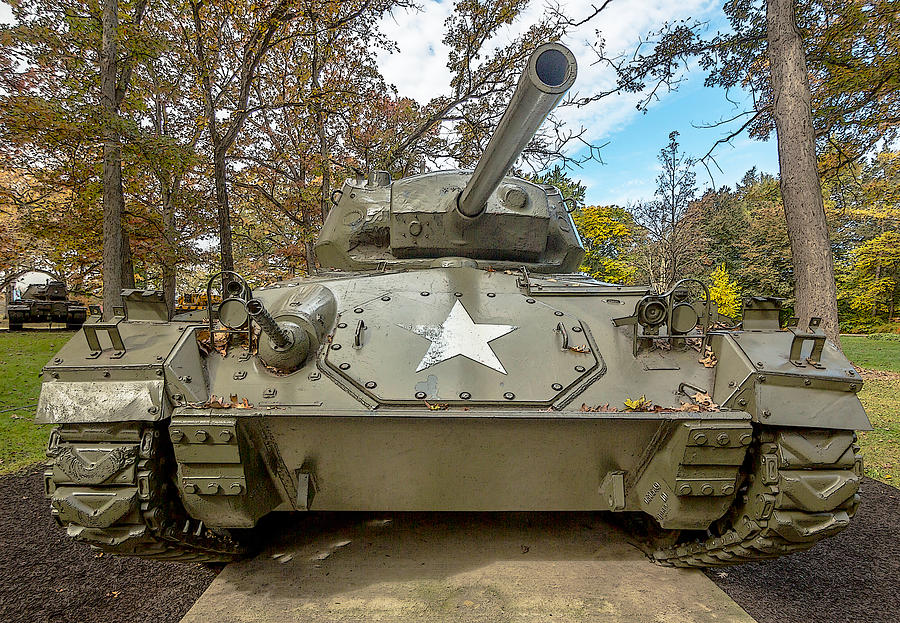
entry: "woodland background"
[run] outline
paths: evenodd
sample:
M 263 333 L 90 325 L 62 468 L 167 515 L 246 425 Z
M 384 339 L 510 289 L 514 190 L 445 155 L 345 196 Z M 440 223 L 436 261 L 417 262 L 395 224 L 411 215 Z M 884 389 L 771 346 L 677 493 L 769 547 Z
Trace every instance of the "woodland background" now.
M 379 73 L 373 51 L 396 46 L 378 30 L 378 20 L 391 11 L 411 9 L 412 0 L 153 0 L 8 0 L 17 23 L 0 28 L 0 289 L 6 290 L 24 272 L 41 269 L 65 281 L 77 296 L 97 295 L 103 286 L 104 262 L 119 266 L 122 287 L 162 288 L 173 305 L 175 294 L 197 290 L 210 274 L 230 265 L 259 284 L 306 274 L 316 267 L 312 243 L 329 208 L 331 195 L 344 178 L 383 168 L 398 177 L 437 168 L 473 166 L 504 109 L 525 60 L 538 43 L 559 37 L 601 14 L 609 0 L 569 16 L 553 4 L 515 40 L 498 47 L 492 36 L 521 16 L 528 0 L 457 0 L 445 26 L 444 42 L 452 49 L 446 71 L 450 94 L 422 103 L 399 94 Z M 659 137 L 660 174 L 656 194 L 622 206 L 584 206 L 577 165 L 602 156 L 602 149 L 583 140 L 584 131 L 551 117 L 517 164 L 515 173 L 557 186 L 578 205 L 573 214 L 588 250 L 583 270 L 604 280 L 665 288 L 685 275 L 706 279 L 725 314 L 739 316 L 741 294 L 781 295 L 791 309 L 795 296 L 791 252 L 779 179 L 752 169 L 736 187 L 698 192 L 697 175 L 715 176 L 716 145 L 744 133 L 762 141 L 774 136 L 773 91 L 766 53 L 766 3 L 758 0 L 727 0 L 722 8 L 732 29 L 711 35 L 690 19 L 662 25 L 628 51 L 607 51 L 600 34 L 593 44 L 598 61 L 616 69 L 617 82 L 607 90 L 566 99 L 561 106 L 580 106 L 621 93 L 645 93 L 638 107 L 647 108 L 661 89 L 676 89 L 689 63 L 704 68 L 708 85 L 750 91 L 753 106 L 723 123 L 726 133 L 706 154 L 683 154 L 676 133 Z M 842 331 L 894 331 L 900 296 L 900 100 L 900 8 L 889 0 L 795 0 L 794 7 L 806 54 L 819 173 L 836 275 Z M 121 208 L 111 225 L 106 204 Z

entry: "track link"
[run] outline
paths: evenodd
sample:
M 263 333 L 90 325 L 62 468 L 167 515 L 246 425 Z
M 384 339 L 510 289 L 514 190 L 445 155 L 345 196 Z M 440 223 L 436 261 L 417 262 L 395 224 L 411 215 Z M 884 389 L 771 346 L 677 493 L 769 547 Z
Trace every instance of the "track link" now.
M 148 423 L 130 423 L 62 425 L 53 431 L 47 450 L 48 460 L 45 476 L 45 490 L 51 501 L 51 512 L 70 537 L 108 553 L 171 561 L 227 562 L 242 556 L 246 549 L 229 534 L 214 532 L 188 516 L 170 483 L 174 468 L 173 454 L 164 427 Z
M 862 472 L 862 463 L 854 432 L 795 428 L 787 429 L 760 428 L 745 471 L 746 475 L 731 512 L 709 531 L 705 538 L 655 551 L 652 557 L 660 564 L 681 567 L 710 567 L 764 560 L 809 549 L 820 540 L 838 533 L 846 527 L 855 513 L 859 502 L 858 490 Z

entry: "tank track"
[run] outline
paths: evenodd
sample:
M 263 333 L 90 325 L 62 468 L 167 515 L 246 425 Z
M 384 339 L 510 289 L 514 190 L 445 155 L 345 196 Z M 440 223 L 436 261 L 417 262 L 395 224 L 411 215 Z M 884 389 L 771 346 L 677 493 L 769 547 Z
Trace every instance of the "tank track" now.
M 227 562 L 241 557 L 247 549 L 227 532 L 215 533 L 187 515 L 172 484 L 175 468 L 170 442 L 163 426 L 142 422 L 127 423 L 62 425 L 53 431 L 47 450 L 48 461 L 45 476 L 45 489 L 51 500 L 51 512 L 59 524 L 66 528 L 69 536 L 107 553 L 170 561 Z
M 809 549 L 819 541 L 845 529 L 856 512 L 859 501 L 858 489 L 862 473 L 862 463 L 854 431 L 758 427 L 756 438 L 744 470 L 745 477 L 730 513 L 711 528 L 706 536 L 693 542 L 657 549 L 651 556 L 660 564 L 679 567 L 704 567 L 730 565 L 769 559 Z

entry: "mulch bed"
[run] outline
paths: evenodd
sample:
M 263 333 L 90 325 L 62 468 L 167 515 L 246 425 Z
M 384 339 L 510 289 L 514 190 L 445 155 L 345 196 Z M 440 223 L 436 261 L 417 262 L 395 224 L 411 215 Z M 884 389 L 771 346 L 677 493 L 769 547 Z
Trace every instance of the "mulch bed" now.
M 865 621 L 869 623 L 900 621 L 900 490 L 865 477 L 861 489 L 862 502 L 856 516 L 847 529 L 833 538 L 824 540 L 809 551 L 765 562 L 708 570 L 707 575 L 760 623 L 828 623 Z
M 49 503 L 43 494 L 42 469 L 33 467 L 21 473 L 0 477 L 0 619 L 3 623 L 42 622 L 115 623 L 121 621 L 151 621 L 155 623 L 178 622 L 216 576 L 215 572 L 200 564 L 167 563 L 105 555 L 101 556 L 87 546 L 73 542 L 50 518 Z
M 115 623 L 121 621 L 178 622 L 215 577 L 214 570 L 198 564 L 166 563 L 99 555 L 87 547 L 70 541 L 52 520 L 43 494 L 40 469 L 34 467 L 22 473 L 0 477 L 0 611 L 2 623 L 57 621 L 88 623 Z M 900 618 L 900 490 L 866 478 L 862 487 L 863 503 L 855 520 L 846 531 L 806 552 L 768 562 L 709 570 L 706 574 L 760 623 L 831 623 L 844 621 L 893 622 Z

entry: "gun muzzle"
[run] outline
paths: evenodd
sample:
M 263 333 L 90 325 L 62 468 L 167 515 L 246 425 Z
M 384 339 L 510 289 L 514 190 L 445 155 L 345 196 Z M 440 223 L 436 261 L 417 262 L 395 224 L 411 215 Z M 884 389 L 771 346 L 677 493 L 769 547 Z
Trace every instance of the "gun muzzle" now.
M 457 200 L 458 212 L 469 218 L 478 217 L 485 209 L 487 202 L 511 167 L 547 117 L 574 82 L 577 72 L 577 66 L 573 53 L 565 46 L 558 43 L 545 43 L 537 48 L 530 57 L 513 95 L 472 176 Z

